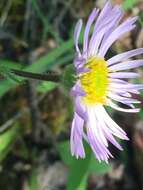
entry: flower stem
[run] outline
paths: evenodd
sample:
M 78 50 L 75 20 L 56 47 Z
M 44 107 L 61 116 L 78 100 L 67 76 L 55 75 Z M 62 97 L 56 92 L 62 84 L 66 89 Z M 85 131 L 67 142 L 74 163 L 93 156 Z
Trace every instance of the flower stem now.
M 30 72 L 18 70 L 16 69 L 12 69 L 11 72 L 14 73 L 14 74 L 19 76 L 22 77 L 33 79 L 47 81 L 56 82 L 60 82 L 61 78 L 60 75 L 52 71 L 52 72 L 45 73 L 43 74 Z

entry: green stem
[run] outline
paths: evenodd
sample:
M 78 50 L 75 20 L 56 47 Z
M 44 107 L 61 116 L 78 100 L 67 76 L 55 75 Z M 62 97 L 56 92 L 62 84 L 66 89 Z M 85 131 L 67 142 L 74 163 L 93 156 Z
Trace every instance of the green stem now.
M 42 74 L 38 73 L 34 73 L 25 71 L 18 70 L 16 69 L 12 69 L 11 72 L 14 73 L 14 74 L 19 76 L 22 77 L 33 79 L 47 81 L 56 82 L 60 82 L 61 78 L 60 75 L 54 72 L 50 72 Z

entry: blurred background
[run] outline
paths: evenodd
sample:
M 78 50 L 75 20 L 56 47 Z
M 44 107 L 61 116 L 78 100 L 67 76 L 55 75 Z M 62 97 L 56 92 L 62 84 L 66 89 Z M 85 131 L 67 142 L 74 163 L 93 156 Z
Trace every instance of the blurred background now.
M 127 142 L 120 141 L 124 148 L 124 152 L 120 152 L 112 146 L 110 148 L 115 158 L 108 164 L 98 162 L 87 145 L 87 155 L 85 160 L 77 160 L 70 155 L 69 144 L 70 131 L 73 114 L 73 106 L 68 90 L 54 83 L 20 79 L 11 73 L 1 70 L 4 68 L 26 69 L 27 71 L 44 73 L 51 70 L 57 72 L 62 73 L 67 65 L 72 63 L 74 58 L 73 35 L 74 26 L 78 18 L 83 18 L 85 24 L 89 14 L 94 7 L 103 7 L 105 0 L 6 0 L 0 0 L 0 66 L 1 64 L 0 77 L 0 190 L 143 190 L 143 108 L 139 114 L 126 114 L 109 110 L 110 114 L 115 120 L 127 133 L 131 140 Z M 139 19 L 135 30 L 127 34 L 115 43 L 109 53 L 108 57 L 127 50 L 143 47 L 143 0 L 113 0 L 113 4 L 122 4 L 125 11 L 126 11 L 124 19 L 129 17 L 138 15 Z M 142 102 L 140 106 L 143 107 L 143 93 L 141 96 L 135 97 Z M 133 81 L 143 83 L 143 77 L 138 81 Z M 143 76 L 141 67 L 138 71 Z

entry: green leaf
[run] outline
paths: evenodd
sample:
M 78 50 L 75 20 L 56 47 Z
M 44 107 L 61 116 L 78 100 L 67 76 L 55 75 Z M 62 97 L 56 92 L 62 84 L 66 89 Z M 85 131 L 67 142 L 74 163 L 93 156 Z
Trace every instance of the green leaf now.
M 69 142 L 68 141 L 60 143 L 57 147 L 59 151 L 60 155 L 62 159 L 66 164 L 70 166 L 70 173 L 68 178 L 67 189 L 68 190 L 86 190 L 87 181 L 88 173 L 88 163 L 90 160 L 90 149 L 88 149 L 89 154 L 85 159 L 81 159 L 77 160 L 75 157 L 71 156 L 70 150 L 69 147 Z
M 108 172 L 111 168 L 110 164 L 107 164 L 103 162 L 99 163 L 100 162 L 96 159 L 89 146 L 85 143 L 84 147 L 85 147 L 86 156 L 85 159 L 77 159 L 74 157 L 72 157 L 70 151 L 69 146 L 69 142 L 62 142 L 64 143 L 60 143 L 57 148 L 58 148 L 60 154 L 62 159 L 70 168 L 69 178 L 68 179 L 67 190 L 86 190 L 87 180 L 89 174 L 94 172 L 95 173 L 98 175 L 104 174 Z
M 99 162 L 92 153 L 90 164 L 89 167 L 88 171 L 89 169 L 89 173 L 96 173 L 97 175 L 101 175 L 106 173 L 110 171 L 111 169 L 111 165 L 109 164 L 107 164 L 104 162 L 99 163 Z
M 64 64 L 67 63 L 72 60 L 73 56 L 71 53 L 67 55 L 65 53 L 72 49 L 73 45 L 73 44 L 72 40 L 68 40 L 70 41 L 64 42 L 57 48 L 56 48 L 50 52 L 46 55 L 42 57 L 34 63 L 29 66 L 28 66 L 23 69 L 24 71 L 35 72 L 40 72 L 38 73 L 45 72 L 47 70 L 49 70 L 55 66 L 56 65 Z M 7 80 L 2 80 L 4 81 L 0 81 L 0 97 L 1 97 L 6 93 L 12 88 L 16 87 L 19 84 L 14 84 L 11 82 Z M 20 63 L 14 63 L 14 66 L 12 66 L 13 64 L 13 62 L 7 61 L 8 65 L 12 68 L 17 66 L 15 65 L 20 65 Z M 24 78 L 21 78 L 21 81 L 24 81 Z M 6 60 L 1 60 L 0 62 L 2 62 Z M 60 56 L 64 55 L 63 56 L 63 57 Z
M 126 11 L 133 8 L 136 4 L 137 4 L 138 0 L 124 0 L 123 3 L 123 7 L 125 11 L 126 9 Z
M 4 94 L 5 96 L 5 92 L 6 94 L 10 89 L 15 87 L 17 84 L 9 80 L 4 80 L 0 81 L 0 96 L 1 98 Z
M 84 183 L 84 187 L 83 190 L 86 190 L 86 184 L 85 180 L 87 175 L 88 175 L 88 168 L 90 163 L 91 155 L 91 151 L 89 147 L 87 145 L 86 150 L 86 157 L 83 159 L 75 159 L 75 157 L 71 165 L 70 166 L 70 172 L 67 185 L 67 190 L 71 190 L 80 189 L 80 188 Z
M 11 149 L 12 146 L 18 136 L 18 134 L 19 128 L 16 126 L 14 126 L 2 134 L 0 134 L 0 161 L 2 161 L 6 156 Z
M 71 165 L 75 158 L 71 156 L 69 145 L 69 142 L 67 141 L 60 143 L 57 145 L 57 148 L 63 161 L 68 165 Z
M 141 119 L 143 119 L 143 109 L 141 109 L 141 110 L 138 114 Z
M 13 74 L 9 68 L 10 67 L 3 65 L 5 64 L 0 64 L 0 76 L 1 74 L 4 78 L 8 78 L 7 79 L 12 81 L 13 82 L 19 82 L 19 79 L 18 81 L 19 77 Z
M 33 169 L 31 175 L 29 179 L 29 190 L 39 190 L 38 185 L 37 178 L 37 174 L 36 169 Z
M 58 86 L 58 84 L 53 82 L 41 82 L 37 87 L 37 91 L 43 93 L 50 91 L 54 89 Z
M 54 66 L 60 64 L 58 63 L 62 63 L 58 61 L 60 56 L 67 52 L 69 50 L 73 47 L 73 43 L 72 40 L 70 40 L 66 42 L 61 43 L 63 44 L 57 48 L 56 48 L 50 52 L 46 55 L 42 57 L 34 63 L 29 66 L 23 70 L 26 70 L 24 71 L 39 72 L 44 72 Z M 68 57 L 69 59 L 69 56 Z M 71 59 L 71 56 L 70 57 Z
M 79 187 L 78 185 L 77 190 L 86 190 L 87 188 L 87 187 L 88 173 L 87 175 L 86 173 L 82 179 L 82 182 L 81 180 Z
M 22 69 L 22 65 L 19 63 L 13 61 L 7 60 L 0 60 L 0 68 L 3 67 L 7 68 L 8 69 Z
M 108 113 L 113 113 L 114 112 L 113 108 L 112 108 L 109 106 L 105 106 Z

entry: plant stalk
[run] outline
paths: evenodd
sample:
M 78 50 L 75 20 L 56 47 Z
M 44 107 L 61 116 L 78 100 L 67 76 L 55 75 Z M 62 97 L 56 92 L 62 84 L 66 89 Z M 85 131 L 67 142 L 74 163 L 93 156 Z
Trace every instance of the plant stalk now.
M 11 72 L 18 76 L 27 78 L 39 80 L 46 81 L 56 82 L 60 82 L 61 78 L 60 75 L 52 71 L 52 72 L 45 73 L 41 74 L 39 73 L 35 73 L 24 71 L 19 70 L 15 69 L 12 69 Z

